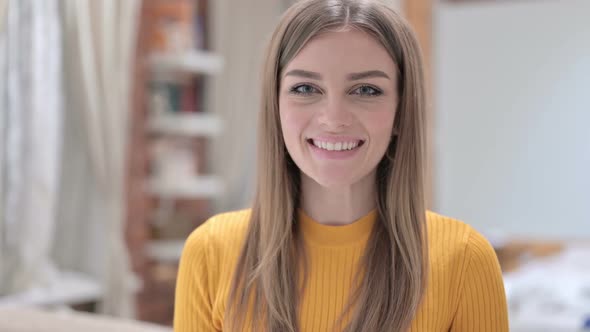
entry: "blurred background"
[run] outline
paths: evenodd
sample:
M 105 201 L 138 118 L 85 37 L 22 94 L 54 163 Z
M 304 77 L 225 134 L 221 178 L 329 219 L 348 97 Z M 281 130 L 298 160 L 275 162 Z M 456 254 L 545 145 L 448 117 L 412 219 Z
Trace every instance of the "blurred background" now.
M 174 306 L 174 288 L 178 261 L 186 236 L 214 213 L 248 207 L 252 198 L 256 163 L 256 121 L 259 108 L 260 68 L 264 48 L 282 12 L 296 0 L 0 0 L 0 331 L 107 331 L 171 331 Z M 391 0 L 415 29 L 425 55 L 430 99 L 428 134 L 429 143 L 428 203 L 431 210 L 466 221 L 487 237 L 495 248 L 503 268 L 513 331 L 579 331 L 590 326 L 590 46 L 590 0 Z

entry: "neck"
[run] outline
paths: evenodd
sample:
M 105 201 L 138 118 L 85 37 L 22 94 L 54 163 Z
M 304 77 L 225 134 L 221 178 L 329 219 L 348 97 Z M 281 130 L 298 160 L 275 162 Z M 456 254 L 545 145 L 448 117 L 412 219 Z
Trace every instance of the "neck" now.
M 376 207 L 376 191 L 375 178 L 376 174 L 373 172 L 354 184 L 338 187 L 326 187 L 321 185 L 311 178 L 302 173 L 301 176 L 301 207 L 310 218 L 322 224 L 329 225 L 345 225 L 353 222 L 366 215 Z

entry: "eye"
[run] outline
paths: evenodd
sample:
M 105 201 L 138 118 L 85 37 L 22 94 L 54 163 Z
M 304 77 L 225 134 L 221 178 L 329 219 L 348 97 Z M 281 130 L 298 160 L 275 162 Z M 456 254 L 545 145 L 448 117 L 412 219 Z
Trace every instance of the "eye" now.
M 382 94 L 381 90 L 378 89 L 374 87 L 367 85 L 363 85 L 354 90 L 353 94 L 361 95 L 362 96 L 367 96 L 371 97 L 374 96 L 378 96 Z
M 297 95 L 310 95 L 314 93 L 318 92 L 318 90 L 312 86 L 308 84 L 301 84 L 293 87 L 288 91 L 291 93 Z

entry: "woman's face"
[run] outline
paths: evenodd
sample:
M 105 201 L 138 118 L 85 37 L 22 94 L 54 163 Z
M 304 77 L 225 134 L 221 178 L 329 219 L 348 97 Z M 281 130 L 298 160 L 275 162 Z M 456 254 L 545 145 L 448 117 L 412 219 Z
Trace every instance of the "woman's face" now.
M 366 33 L 356 29 L 348 29 L 342 31 L 321 33 L 310 40 L 285 68 L 280 81 L 279 102 L 281 126 L 287 149 L 291 157 L 303 173 L 324 187 L 340 187 L 354 184 L 374 173 L 389 144 L 398 101 L 396 66 L 384 47 L 375 39 Z

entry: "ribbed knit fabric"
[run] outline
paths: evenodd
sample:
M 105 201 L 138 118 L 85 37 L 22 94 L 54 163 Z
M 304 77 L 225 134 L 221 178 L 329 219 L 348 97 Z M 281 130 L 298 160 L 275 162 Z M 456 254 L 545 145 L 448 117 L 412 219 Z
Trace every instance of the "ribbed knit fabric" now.
M 471 227 L 459 221 L 427 211 L 430 264 L 428 284 L 425 297 L 412 323 L 411 332 L 436 332 L 440 331 L 465 332 L 508 332 L 508 322 L 506 302 L 500 267 L 493 249 L 487 241 Z M 174 330 L 178 332 L 204 332 L 223 331 L 223 319 L 233 272 L 244 238 L 251 210 L 242 210 L 214 216 L 192 233 L 186 242 L 181 259 L 177 283 L 175 305 Z M 329 332 L 345 306 L 353 284 L 353 276 L 376 219 L 375 211 L 347 226 L 330 226 L 318 224 L 299 209 L 298 219 L 310 258 L 308 283 L 300 307 L 300 332 Z

